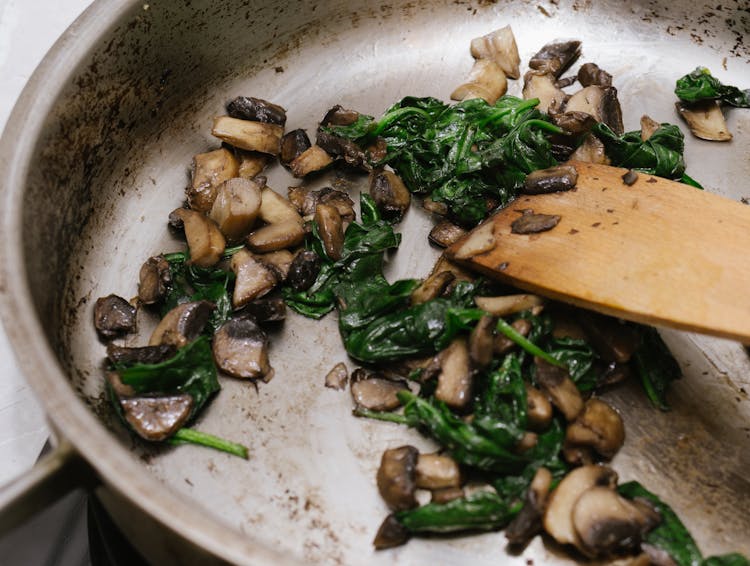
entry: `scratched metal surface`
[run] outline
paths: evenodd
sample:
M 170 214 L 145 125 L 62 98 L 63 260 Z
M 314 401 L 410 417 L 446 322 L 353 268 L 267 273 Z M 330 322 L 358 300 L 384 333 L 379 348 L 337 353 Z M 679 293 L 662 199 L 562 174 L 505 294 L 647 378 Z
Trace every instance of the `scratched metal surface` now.
M 429 449 L 431 445 L 415 433 L 392 425 L 353 419 L 349 394 L 323 388 L 323 376 L 335 363 L 346 360 L 332 315 L 318 323 L 292 315 L 272 338 L 273 381 L 258 386 L 230 379 L 200 419 L 198 428 L 247 443 L 252 453 L 248 462 L 194 447 L 154 450 L 133 443 L 116 423 L 102 398 L 102 347 L 90 323 L 94 299 L 112 292 L 128 297 L 135 295 L 138 269 L 147 256 L 180 246 L 166 231 L 166 214 L 182 202 L 191 156 L 219 145 L 209 134 L 211 121 L 229 98 L 242 94 L 269 99 L 289 109 L 287 127 L 312 130 L 328 108 L 336 103 L 375 115 L 404 95 L 430 95 L 445 99 L 471 68 L 470 39 L 511 23 L 524 64 L 544 42 L 564 36 L 583 40 L 583 62 L 594 61 L 614 75 L 627 129 L 635 129 L 644 112 L 660 121 L 681 123 L 673 108 L 673 80 L 702 63 L 729 83 L 750 83 L 750 46 L 743 43 L 750 16 L 742 2 L 592 2 L 563 0 L 552 2 L 481 2 L 387 3 L 374 7 L 369 2 L 287 3 L 134 3 L 114 9 L 114 2 L 98 2 L 67 39 L 68 55 L 55 54 L 73 81 L 58 79 L 60 89 L 28 103 L 46 112 L 38 121 L 38 139 L 20 155 L 35 164 L 23 170 L 24 186 L 14 202 L 23 208 L 5 222 L 21 250 L 14 256 L 33 277 L 4 272 L 11 294 L 27 285 L 30 310 L 54 360 L 36 361 L 32 334 L 19 329 L 10 338 L 52 418 L 115 490 L 189 539 L 234 562 L 266 562 L 277 552 L 306 563 L 375 564 L 424 564 L 569 563 L 565 553 L 538 538 L 520 555 L 506 555 L 503 533 L 413 541 L 399 549 L 375 553 L 370 543 L 387 510 L 377 493 L 374 475 L 383 449 L 408 442 Z M 750 363 L 738 344 L 671 332 L 665 334 L 686 376 L 674 388 L 672 413 L 655 412 L 635 385 L 606 395 L 625 417 L 628 439 L 614 463 L 623 480 L 639 479 L 675 507 L 707 554 L 735 550 L 750 553 L 750 485 L 745 475 L 750 466 Z M 746 111 L 730 111 L 727 122 L 736 139 L 728 145 L 686 139 L 688 172 L 711 190 L 732 198 L 750 197 L 750 120 Z M 415 206 L 401 227 L 405 241 L 389 265 L 390 278 L 426 275 L 437 254 L 425 241 L 430 220 Z M 337 183 L 357 194 L 366 181 L 362 176 L 333 174 L 315 181 L 314 185 Z M 269 171 L 269 185 L 284 194 L 296 181 L 277 165 Z M 509 92 L 520 95 L 520 82 L 514 81 Z

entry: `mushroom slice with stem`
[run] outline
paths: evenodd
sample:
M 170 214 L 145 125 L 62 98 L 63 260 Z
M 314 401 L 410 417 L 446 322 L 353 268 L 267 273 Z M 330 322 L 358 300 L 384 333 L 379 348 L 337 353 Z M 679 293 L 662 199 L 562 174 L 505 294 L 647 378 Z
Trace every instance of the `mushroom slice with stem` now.
M 511 522 L 505 530 L 505 535 L 511 545 L 524 545 L 538 533 L 542 530 L 542 517 L 545 511 L 552 482 L 552 473 L 546 468 L 540 467 L 536 472 L 526 492 L 523 506 L 520 512 Z
M 114 294 L 97 299 L 94 308 L 94 324 L 98 334 L 103 338 L 108 339 L 131 332 L 135 330 L 137 309 L 123 298 Z
M 257 255 L 257 259 L 273 270 L 279 282 L 284 282 L 287 278 L 293 261 L 295 257 L 293 253 L 286 249 L 279 250 Z
M 166 294 L 171 281 L 171 272 L 169 263 L 163 255 L 158 255 L 150 258 L 143 264 L 139 272 L 138 298 L 141 303 L 146 304 L 152 304 L 161 300 Z
M 289 169 L 293 176 L 297 178 L 301 178 L 313 173 L 321 171 L 330 166 L 333 162 L 332 157 L 322 148 L 318 145 L 313 145 L 292 160 L 289 164 Z
M 304 291 L 310 288 L 314 283 L 321 269 L 321 260 L 317 253 L 311 250 L 301 250 L 295 256 L 290 266 L 287 282 L 294 291 Z
M 259 211 L 259 215 L 260 219 L 269 224 L 274 224 L 289 221 L 293 221 L 302 225 L 303 221 L 301 216 L 292 203 L 269 187 L 265 186 L 261 192 L 261 207 Z
M 454 459 L 446 455 L 436 454 L 419 454 L 416 464 L 416 475 L 415 477 L 416 487 L 433 490 L 440 489 L 460 487 L 463 481 L 463 479 L 459 465 Z
M 568 100 L 565 108 L 566 112 L 574 111 L 587 113 L 593 116 L 597 121 L 605 124 L 611 128 L 616 134 L 621 135 L 624 131 L 621 108 L 617 95 L 617 90 L 613 87 L 604 87 L 596 85 L 592 85 L 584 88 L 572 95 Z
M 201 213 L 193 210 L 178 208 L 169 215 L 170 221 L 173 225 L 182 224 L 190 253 L 189 263 L 201 267 L 209 267 L 217 263 L 221 258 L 226 246 L 226 241 L 216 223 Z
M 581 495 L 590 489 L 599 486 L 614 489 L 617 483 L 617 473 L 607 466 L 593 465 L 586 465 L 572 470 L 562 479 L 551 495 L 543 519 L 544 528 L 559 544 L 576 544 L 578 537 L 573 522 L 573 508 Z
M 250 179 L 234 178 L 223 183 L 217 190 L 217 194 L 210 212 L 209 216 L 218 225 L 219 229 L 229 242 L 238 242 L 249 233 L 258 217 L 261 205 L 261 188 L 259 184 Z
M 419 453 L 413 446 L 406 445 L 398 448 L 390 449 L 384 451 L 377 474 L 377 484 L 380 494 L 391 509 L 397 511 L 409 509 L 416 507 L 418 503 L 415 496 L 416 484 L 416 470 Z
M 237 119 L 227 116 L 215 117 L 211 134 L 233 146 L 241 149 L 273 155 L 278 155 L 280 141 L 283 134 L 283 127 L 275 124 Z
M 528 294 L 515 294 L 492 297 L 475 297 L 475 304 L 481 309 L 497 317 L 504 317 L 540 306 L 544 305 L 544 299 L 540 296 Z
M 428 237 L 430 242 L 440 247 L 445 248 L 450 246 L 466 235 L 467 231 L 463 228 L 447 220 L 442 220 L 435 225 L 431 230 Z
M 315 217 L 314 217 L 323 246 L 327 256 L 332 260 L 336 261 L 340 259 L 343 250 L 344 238 L 343 222 L 340 214 L 335 206 L 321 203 L 316 206 Z
M 509 25 L 501 28 L 481 37 L 472 39 L 470 47 L 472 56 L 476 59 L 490 59 L 497 63 L 508 77 L 518 79 L 520 75 L 520 58 L 515 38 Z
M 463 336 L 455 339 L 439 354 L 441 368 L 435 393 L 435 398 L 446 403 L 449 407 L 460 410 L 466 408 L 471 401 L 473 384 L 473 373 L 471 367 L 467 340 Z
M 469 353 L 471 361 L 474 367 L 480 369 L 487 367 L 492 362 L 494 351 L 494 331 L 496 324 L 496 317 L 489 315 L 484 315 L 472 330 L 469 337 Z
M 604 458 L 611 459 L 623 445 L 625 438 L 625 431 L 623 421 L 619 413 L 607 403 L 597 398 L 591 398 L 586 403 L 582 412 L 568 427 L 566 431 L 565 442 L 568 447 L 590 447 Z
M 584 402 L 575 384 L 569 377 L 567 370 L 550 364 L 538 357 L 534 357 L 534 362 L 536 369 L 535 378 L 540 387 L 548 396 L 554 406 L 560 410 L 568 421 L 572 421 L 580 414 L 584 407 Z
M 448 271 L 441 271 L 441 272 L 430 275 L 411 293 L 410 299 L 411 305 L 416 305 L 424 303 L 436 298 L 442 296 L 449 287 L 455 281 L 455 275 Z
M 480 98 L 484 100 L 490 105 L 494 105 L 500 97 L 504 95 L 507 91 L 507 78 L 501 67 L 493 60 L 489 59 L 478 59 L 475 62 L 469 74 L 467 81 L 456 88 L 450 95 L 451 99 L 458 101 Z
M 284 108 L 268 101 L 259 98 L 239 96 L 227 103 L 226 108 L 228 115 L 234 118 L 245 120 L 269 123 L 284 126 L 287 118 Z
M 125 420 L 140 437 L 150 441 L 161 441 L 167 439 L 180 429 L 190 416 L 194 403 L 193 397 L 186 393 L 176 395 L 152 397 L 136 397 L 120 399 L 119 403 L 122 409 Z
M 285 320 L 286 316 L 286 304 L 282 297 L 266 297 L 252 301 L 246 305 L 244 311 L 260 324 L 271 322 L 277 322 Z
M 359 113 L 336 105 L 328 111 L 321 122 L 317 131 L 316 143 L 329 154 L 335 158 L 344 160 L 347 164 L 360 169 L 370 170 L 364 151 L 356 144 L 350 140 L 325 131 L 324 127 L 335 126 L 346 126 L 355 123 L 359 118 Z
M 217 187 L 222 183 L 239 175 L 239 163 L 231 151 L 222 148 L 217 150 L 201 154 L 195 155 L 192 162 L 191 184 L 186 190 L 189 208 L 205 213 L 210 211 L 216 196 Z
M 234 309 L 240 308 L 253 300 L 266 294 L 277 285 L 278 279 L 274 271 L 261 261 L 248 250 L 242 249 L 232 257 L 230 265 L 236 276 L 232 300 Z
M 577 171 L 573 165 L 560 165 L 541 170 L 537 170 L 527 175 L 521 192 L 525 194 L 545 194 L 555 192 L 571 190 L 575 188 L 578 176 Z
M 674 103 L 679 114 L 688 125 L 693 135 L 701 139 L 712 141 L 728 141 L 732 139 L 732 135 L 728 130 L 725 119 L 720 106 L 718 102 L 714 100 L 707 100 L 690 104 L 681 102 Z
M 554 76 L 548 73 L 540 74 L 532 71 L 525 73 L 522 93 L 523 99 L 539 99 L 539 103 L 537 109 L 545 113 L 553 113 L 561 110 L 565 103 L 567 95 L 560 89 L 556 85 Z
M 580 55 L 581 51 L 581 42 L 577 40 L 556 40 L 545 45 L 530 59 L 529 64 L 530 68 L 537 71 L 551 74 L 556 78 L 560 76 Z
M 551 404 L 545 395 L 538 389 L 530 385 L 526 385 L 527 416 L 527 420 L 529 428 L 535 431 L 543 431 L 547 429 L 551 423 L 553 414 Z
M 608 556 L 617 552 L 637 550 L 643 536 L 661 522 L 660 514 L 644 502 L 638 504 L 622 497 L 614 490 L 608 487 L 592 487 L 580 495 L 572 509 L 572 521 L 576 537 L 575 546 L 589 557 Z
M 154 346 L 136 347 L 123 347 L 110 342 L 107 346 L 107 358 L 114 364 L 133 364 L 137 363 L 144 364 L 156 364 L 164 361 L 172 357 L 176 352 L 175 346 L 170 344 L 162 344 Z
M 246 239 L 246 244 L 250 250 L 257 252 L 272 252 L 297 246 L 303 242 L 305 235 L 303 227 L 297 222 L 292 220 L 266 225 L 252 232 Z
M 215 305 L 208 301 L 203 300 L 179 304 L 167 313 L 162 319 L 154 330 L 149 340 L 149 346 L 156 346 L 162 344 L 168 344 L 180 348 L 196 339 L 203 330 Z
M 407 384 L 403 381 L 390 380 L 372 372 L 359 368 L 352 373 L 350 383 L 350 392 L 357 407 L 377 411 L 388 411 L 401 406 L 397 396 L 398 391 L 408 390 Z
M 379 170 L 371 173 L 369 181 L 369 194 L 373 199 L 379 211 L 387 218 L 399 221 L 408 209 L 411 201 L 411 195 L 399 176 L 390 171 Z
M 214 360 L 221 371 L 233 377 L 247 379 L 267 378 L 273 371 L 269 363 L 268 352 L 268 338 L 266 334 L 250 316 L 228 320 L 218 329 L 214 336 L 212 348 Z
M 607 87 L 608 86 L 612 86 L 612 75 L 600 68 L 594 63 L 590 62 L 582 65 L 579 69 L 577 75 L 578 80 L 583 87 L 594 85 Z

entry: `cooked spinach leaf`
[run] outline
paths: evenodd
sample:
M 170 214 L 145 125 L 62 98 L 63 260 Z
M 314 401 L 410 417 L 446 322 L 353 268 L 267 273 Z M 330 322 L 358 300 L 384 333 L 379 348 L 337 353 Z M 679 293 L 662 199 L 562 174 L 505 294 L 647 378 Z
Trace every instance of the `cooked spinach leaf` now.
M 703 100 L 716 100 L 737 107 L 750 108 L 750 89 L 742 90 L 734 86 L 725 85 L 715 78 L 706 67 L 698 67 L 690 73 L 678 79 L 674 91 L 678 98 L 687 102 L 695 102 Z
M 750 566 L 750 560 L 739 554 L 735 553 L 724 555 L 716 556 L 705 559 L 701 564 L 701 566 Z
M 633 357 L 635 368 L 645 391 L 649 399 L 654 406 L 662 410 L 670 410 L 666 400 L 666 395 L 671 382 L 681 377 L 681 371 L 679 365 L 658 333 L 654 328 L 640 325 L 640 343 Z

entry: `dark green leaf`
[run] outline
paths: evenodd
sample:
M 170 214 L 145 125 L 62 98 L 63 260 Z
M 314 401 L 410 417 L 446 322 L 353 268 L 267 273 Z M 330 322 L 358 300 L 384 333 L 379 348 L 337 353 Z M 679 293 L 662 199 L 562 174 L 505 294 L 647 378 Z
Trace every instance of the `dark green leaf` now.
M 735 553 L 711 557 L 704 560 L 701 564 L 701 566 L 750 566 L 750 561 L 742 555 Z
M 716 100 L 737 107 L 750 108 L 750 89 L 742 90 L 734 86 L 725 85 L 711 75 L 710 71 L 704 67 L 697 67 L 694 71 L 682 77 L 676 81 L 675 94 L 682 100 L 688 102 L 695 102 L 703 100 Z
M 658 333 L 653 327 L 640 326 L 640 343 L 633 357 L 634 364 L 645 391 L 652 404 L 662 410 L 670 409 L 665 398 L 671 382 L 681 377 L 681 371 L 679 365 Z

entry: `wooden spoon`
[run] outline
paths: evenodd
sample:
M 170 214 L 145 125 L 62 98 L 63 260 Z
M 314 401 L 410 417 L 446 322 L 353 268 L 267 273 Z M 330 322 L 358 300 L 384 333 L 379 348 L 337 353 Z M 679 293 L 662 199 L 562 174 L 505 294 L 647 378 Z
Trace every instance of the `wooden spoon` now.
M 750 344 L 750 206 L 746 205 L 679 183 L 639 172 L 633 185 L 626 185 L 622 177 L 628 170 L 575 161 L 578 177 L 575 190 L 534 196 L 522 195 L 447 250 L 448 257 L 506 283 L 556 299 L 625 319 L 730 338 Z M 527 210 L 537 214 L 560 215 L 559 224 L 547 231 L 524 235 L 511 232 L 511 224 Z

